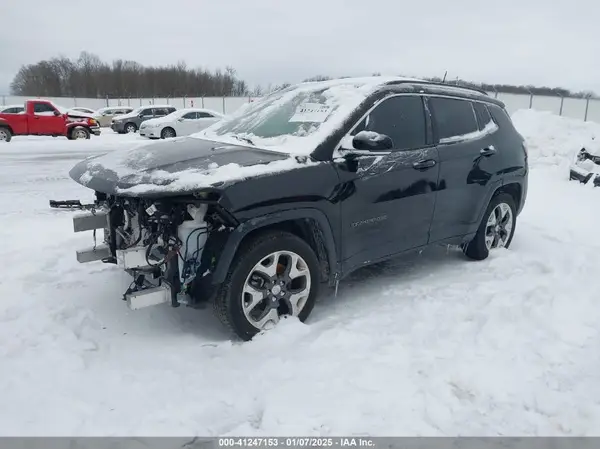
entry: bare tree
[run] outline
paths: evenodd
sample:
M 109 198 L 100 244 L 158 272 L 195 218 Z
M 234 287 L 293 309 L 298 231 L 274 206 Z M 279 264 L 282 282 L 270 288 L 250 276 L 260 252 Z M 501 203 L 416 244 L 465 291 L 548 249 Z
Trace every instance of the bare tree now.
M 122 98 L 137 96 L 150 97 L 187 96 L 241 96 L 249 94 L 247 83 L 237 78 L 234 67 L 226 67 L 225 71 L 217 70 L 213 72 L 201 68 L 189 69 L 183 60 L 172 66 L 144 66 L 134 61 L 117 59 L 108 64 L 92 53 L 82 52 L 75 61 L 61 56 L 33 64 L 22 66 L 15 76 L 11 85 L 12 92 L 17 95 L 46 96 L 104 97 L 106 96 Z

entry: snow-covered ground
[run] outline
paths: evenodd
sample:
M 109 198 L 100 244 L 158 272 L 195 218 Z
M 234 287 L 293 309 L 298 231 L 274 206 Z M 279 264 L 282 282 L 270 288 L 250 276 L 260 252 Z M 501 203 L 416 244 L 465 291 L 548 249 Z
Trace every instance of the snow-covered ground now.
M 600 190 L 567 181 L 567 161 L 600 126 L 531 111 L 517 111 L 514 121 L 529 142 L 532 168 L 529 195 L 510 250 L 502 250 L 483 262 L 467 262 L 456 249 L 435 248 L 381 266 L 364 269 L 342 284 L 337 298 L 325 294 L 306 324 L 287 319 L 274 330 L 248 343 L 232 342 L 211 313 L 166 306 L 131 312 L 119 298 L 129 283 L 128 276 L 113 266 L 76 264 L 74 249 L 89 244 L 91 236 L 72 234 L 71 212 L 48 209 L 48 199 L 93 198 L 90 192 L 67 178 L 68 169 L 84 156 L 140 141 L 138 136 L 117 136 L 108 131 L 90 141 L 73 142 L 60 138 L 18 139 L 0 146 L 0 237 L 3 259 L 0 281 L 0 435 L 358 435 L 600 435 L 600 244 L 596 238 L 600 219 Z

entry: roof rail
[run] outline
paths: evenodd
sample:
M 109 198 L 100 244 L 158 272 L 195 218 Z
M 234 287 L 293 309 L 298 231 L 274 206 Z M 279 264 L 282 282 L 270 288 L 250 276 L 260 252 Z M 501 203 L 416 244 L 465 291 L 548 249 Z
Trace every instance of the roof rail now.
M 425 80 L 421 81 L 421 80 L 417 81 L 405 80 L 398 80 L 396 81 L 391 81 L 385 84 L 391 85 L 396 84 L 418 84 L 445 87 L 456 88 L 460 88 L 477 92 L 487 96 L 490 95 L 484 90 L 474 87 L 447 83 L 430 81 Z

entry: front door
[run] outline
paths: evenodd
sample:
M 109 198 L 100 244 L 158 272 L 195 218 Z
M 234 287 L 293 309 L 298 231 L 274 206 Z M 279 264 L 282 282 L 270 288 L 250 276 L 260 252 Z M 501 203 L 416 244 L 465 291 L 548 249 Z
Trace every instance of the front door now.
M 398 95 L 387 98 L 373 109 L 343 141 L 345 149 L 351 141 L 351 136 L 363 130 L 372 131 L 389 136 L 394 142 L 392 150 L 381 154 L 350 156 L 336 159 L 336 165 L 341 182 L 337 194 L 341 204 L 344 271 L 351 270 L 365 263 L 372 262 L 403 251 L 426 245 L 429 239 L 429 230 L 435 205 L 439 168 L 437 150 L 432 142 L 422 98 L 416 95 Z
M 46 135 L 61 135 L 65 133 L 65 119 L 60 111 L 58 111 L 49 103 L 36 102 L 33 106 L 33 110 L 34 114 L 31 118 L 29 125 L 29 131 L 31 134 Z

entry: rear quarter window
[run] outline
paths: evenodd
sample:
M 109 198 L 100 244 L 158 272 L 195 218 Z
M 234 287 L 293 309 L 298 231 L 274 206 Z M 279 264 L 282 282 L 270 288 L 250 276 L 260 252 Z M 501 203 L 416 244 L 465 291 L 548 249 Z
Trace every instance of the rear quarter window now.
M 491 122 L 493 122 L 491 115 L 487 107 L 484 103 L 473 102 L 473 106 L 477 119 L 478 124 L 481 131 Z
M 500 128 L 509 129 L 515 129 L 511 119 L 505 109 L 502 108 L 496 105 L 490 104 L 488 107 L 494 121 Z
M 429 99 L 429 104 L 432 111 L 436 133 L 440 143 L 447 143 L 465 138 L 470 134 L 479 131 L 479 127 L 472 103 L 468 100 L 449 98 L 434 97 Z

